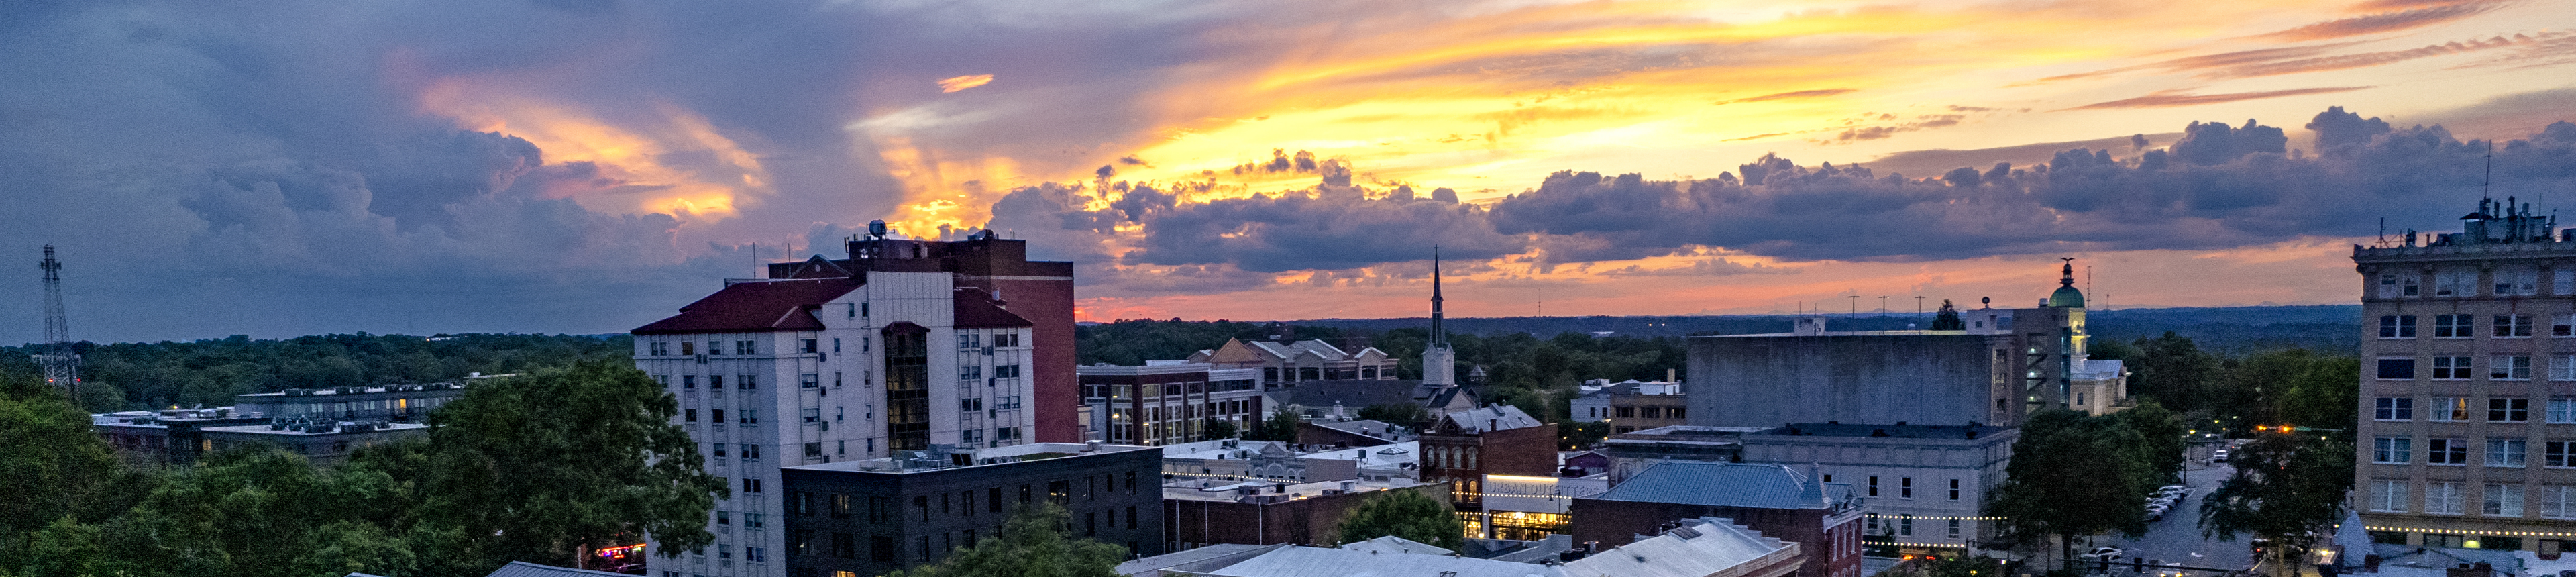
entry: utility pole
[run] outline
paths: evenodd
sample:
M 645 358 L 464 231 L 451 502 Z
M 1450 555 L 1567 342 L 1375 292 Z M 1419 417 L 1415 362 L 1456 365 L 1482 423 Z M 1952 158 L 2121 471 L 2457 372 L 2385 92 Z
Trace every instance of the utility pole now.
M 1914 296 L 1918 301 L 1918 316 L 1924 313 L 1925 296 L 1919 295 Z
M 1881 317 L 1887 316 L 1889 312 L 1888 307 L 1888 300 L 1890 297 L 1886 295 L 1882 295 L 1881 298 L 1882 302 L 1881 313 Z
M 44 303 L 44 332 L 45 344 L 40 353 L 33 355 L 48 382 L 66 391 L 77 406 L 80 399 L 78 392 L 80 380 L 78 374 L 80 360 L 70 340 L 60 282 L 61 263 L 56 259 L 54 245 L 44 245 L 43 250 L 44 257 L 40 264 L 43 275 Z
M 1846 295 L 1851 299 L 1851 318 L 1858 318 L 1857 313 L 1857 302 L 1860 297 L 1859 295 Z

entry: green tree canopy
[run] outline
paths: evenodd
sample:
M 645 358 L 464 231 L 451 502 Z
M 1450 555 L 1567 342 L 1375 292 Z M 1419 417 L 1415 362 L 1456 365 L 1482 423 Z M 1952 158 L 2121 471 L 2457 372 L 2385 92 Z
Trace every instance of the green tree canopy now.
M 1417 403 L 1389 403 L 1371 405 L 1360 409 L 1358 413 L 1359 418 L 1380 421 L 1407 427 L 1419 428 L 1430 419 L 1427 409 Z
M 119 491 L 150 487 L 121 466 L 103 440 L 93 430 L 90 419 L 57 390 L 28 374 L 12 372 L 0 373 L 0 448 L 0 502 L 0 568 L 23 565 L 37 531 L 70 517 L 77 522 L 98 522 L 131 502 L 120 498 Z
M 1043 502 L 1014 512 L 997 535 L 985 538 L 969 547 L 955 551 L 939 562 L 892 573 L 888 577 L 1117 577 L 1116 566 L 1129 554 L 1124 547 L 1086 539 L 1076 539 L 1068 536 L 1069 515 L 1062 507 L 1051 502 Z
M 1368 498 L 1339 525 L 1337 532 L 1339 543 L 1350 543 L 1386 536 L 1392 536 L 1454 550 L 1461 546 L 1464 536 L 1464 526 L 1451 506 L 1412 490 L 1385 490 Z
M 1241 437 L 1247 440 L 1287 442 L 1295 442 L 1298 426 L 1303 421 L 1298 415 L 1284 408 L 1273 413 L 1253 430 L 1245 432 Z
M 2001 517 L 2007 538 L 2029 545 L 2041 545 L 2045 536 L 2059 536 L 2061 544 L 2071 543 L 2074 537 L 2116 530 L 2133 538 L 2146 533 L 2144 503 L 2147 497 L 2160 483 L 2145 440 L 2116 417 L 2095 417 L 2069 410 L 2050 410 L 2032 414 L 2020 428 L 2005 482 L 1995 494 L 1988 510 Z
M 2292 538 L 2312 530 L 2320 531 L 2344 517 L 2343 498 L 2354 480 L 2354 452 L 2351 445 L 2329 435 L 2271 433 L 2240 446 L 2232 457 L 2236 473 L 2203 500 L 2199 525 L 2205 535 L 2231 541 L 2240 532 L 2284 543 L 2303 542 Z

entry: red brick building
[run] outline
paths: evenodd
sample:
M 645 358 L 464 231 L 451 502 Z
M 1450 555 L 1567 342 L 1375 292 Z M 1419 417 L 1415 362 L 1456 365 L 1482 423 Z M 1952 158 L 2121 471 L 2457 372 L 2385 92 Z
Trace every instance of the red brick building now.
M 1487 475 L 1510 475 L 1553 477 L 1558 472 L 1555 429 L 1510 405 L 1492 405 L 1444 415 L 1419 438 L 1421 450 L 1421 479 L 1426 482 L 1450 482 L 1456 494 L 1453 503 L 1462 511 L 1480 511 L 1483 478 Z
M 1660 533 L 1682 521 L 1704 517 L 1721 517 L 1783 541 L 1800 543 L 1806 559 L 1796 574 L 1800 577 L 1860 577 L 1862 504 L 1846 484 L 1820 482 L 1811 475 L 1783 465 L 1675 462 L 1651 466 L 1602 494 L 1572 499 L 1570 510 L 1576 542 L 1597 542 L 1604 548 L 1621 546 Z

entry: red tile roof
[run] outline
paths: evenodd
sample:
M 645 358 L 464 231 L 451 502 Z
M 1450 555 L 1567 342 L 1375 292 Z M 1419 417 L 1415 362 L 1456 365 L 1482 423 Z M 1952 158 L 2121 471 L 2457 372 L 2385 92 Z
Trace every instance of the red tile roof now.
M 977 289 L 961 287 L 954 291 L 954 327 L 959 328 L 1025 328 L 1034 326 L 1032 322 L 1003 308 L 992 300 L 989 293 Z
M 811 312 L 823 304 L 859 287 L 860 283 L 848 278 L 818 279 L 736 283 L 681 308 L 680 314 L 634 329 L 633 335 L 662 334 L 742 332 L 812 331 L 826 328 Z

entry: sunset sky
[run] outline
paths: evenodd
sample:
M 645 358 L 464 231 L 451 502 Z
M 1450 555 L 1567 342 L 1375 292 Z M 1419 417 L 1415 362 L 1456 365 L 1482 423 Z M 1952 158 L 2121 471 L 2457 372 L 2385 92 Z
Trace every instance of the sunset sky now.
M 2097 299 L 2116 307 L 2349 303 L 2357 294 L 2348 251 L 2381 229 L 2449 232 L 2480 197 L 2488 140 L 2496 141 L 2492 192 L 2551 210 L 2576 204 L 2576 124 L 2576 74 L 2576 3 L 2531 0 L 1820 2 L 1234 2 L 448 0 L 436 2 L 26 2 L 0 11 L 0 185 L 0 261 L 35 261 L 42 243 L 61 246 L 76 338 L 116 341 L 354 332 L 620 332 L 662 316 L 764 260 L 839 253 L 836 240 L 878 218 L 915 237 L 959 236 L 988 227 L 1077 266 L 1083 318 L 1284 319 L 1423 315 L 1431 245 L 1443 246 L 1453 316 L 1769 313 L 1925 301 L 2030 303 L 2053 287 L 2058 257 L 2076 257 Z M 31 265 L 0 277 L 0 343 L 38 339 L 37 274 Z

